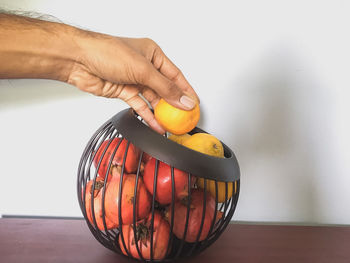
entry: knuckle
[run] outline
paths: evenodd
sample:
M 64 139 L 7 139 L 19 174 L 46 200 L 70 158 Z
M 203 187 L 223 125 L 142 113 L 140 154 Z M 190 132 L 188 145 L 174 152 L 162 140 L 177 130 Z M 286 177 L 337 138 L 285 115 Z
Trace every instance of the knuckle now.
M 181 78 L 182 74 L 180 70 L 177 69 L 175 72 L 175 73 L 171 78 L 172 81 L 177 81 Z
M 161 49 L 157 43 L 151 39 L 147 38 L 144 40 L 145 44 L 145 55 L 147 59 L 153 63 L 154 59 L 162 56 L 163 53 Z
M 125 85 L 123 84 L 117 84 L 113 85 L 112 97 L 117 98 L 119 98 L 121 96 L 123 89 L 124 91 Z
M 151 61 L 153 64 L 155 68 L 160 69 L 161 69 L 164 63 L 164 57 L 163 53 L 160 48 L 155 48 L 157 49 L 154 49 Z
M 145 103 L 138 105 L 136 109 L 135 108 L 136 111 L 141 113 L 149 109 L 146 103 Z
M 150 38 L 144 38 L 143 41 L 148 45 L 146 46 L 154 47 L 158 47 L 157 43 L 153 40 Z

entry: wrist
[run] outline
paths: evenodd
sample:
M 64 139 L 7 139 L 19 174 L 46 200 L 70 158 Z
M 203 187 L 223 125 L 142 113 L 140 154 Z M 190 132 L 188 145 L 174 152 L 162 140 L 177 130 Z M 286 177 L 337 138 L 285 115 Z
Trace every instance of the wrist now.
M 95 75 L 104 79 L 109 80 L 108 77 L 114 74 L 109 71 L 111 70 L 113 71 L 115 67 L 109 68 L 105 66 L 112 61 L 116 66 L 122 59 L 123 55 L 122 40 L 118 37 L 112 36 L 96 32 L 74 28 L 75 31 L 73 40 L 76 46 L 77 52 L 75 59 L 75 64 L 73 70 L 78 70 L 78 71 L 82 68 L 91 72 Z
M 55 48 L 51 48 L 56 59 L 57 74 L 53 77 L 57 80 L 67 82 L 72 71 L 72 70 L 76 64 L 80 64 L 82 55 L 82 51 L 76 40 L 77 36 L 80 30 L 77 28 L 64 24 L 55 23 L 55 25 L 57 28 L 57 32 L 60 32 L 56 35 L 55 44 Z

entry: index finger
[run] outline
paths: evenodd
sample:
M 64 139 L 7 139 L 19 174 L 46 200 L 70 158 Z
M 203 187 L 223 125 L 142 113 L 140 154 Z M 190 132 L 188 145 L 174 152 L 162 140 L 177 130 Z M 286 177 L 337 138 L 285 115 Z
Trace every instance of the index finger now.
M 158 123 L 154 116 L 154 115 L 146 103 L 139 95 L 136 95 L 132 97 L 125 100 L 125 102 L 129 104 L 142 118 L 152 129 L 161 134 L 162 134 L 166 133 L 162 126 Z

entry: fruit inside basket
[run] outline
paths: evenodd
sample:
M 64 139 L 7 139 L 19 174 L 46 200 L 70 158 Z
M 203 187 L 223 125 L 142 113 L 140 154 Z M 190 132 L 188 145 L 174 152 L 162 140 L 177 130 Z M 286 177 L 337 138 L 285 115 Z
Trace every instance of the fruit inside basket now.
M 132 109 L 126 109 L 113 117 L 98 129 L 87 144 L 80 161 L 78 172 L 78 198 L 81 209 L 89 227 L 96 239 L 106 247 L 120 254 L 145 261 L 166 261 L 194 255 L 204 250 L 218 238 L 231 220 L 237 204 L 240 185 L 240 173 L 237 160 L 231 149 L 215 137 L 196 127 L 181 135 L 171 134 L 161 135 L 150 129 Z

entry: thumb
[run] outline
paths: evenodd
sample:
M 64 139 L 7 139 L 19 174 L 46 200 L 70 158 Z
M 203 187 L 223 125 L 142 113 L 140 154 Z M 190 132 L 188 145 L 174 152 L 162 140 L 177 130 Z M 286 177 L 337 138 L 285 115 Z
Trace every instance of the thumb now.
M 164 98 L 167 102 L 175 107 L 185 110 L 190 110 L 194 108 L 197 103 L 196 99 L 187 94 L 182 90 L 172 81 L 159 72 L 156 68 L 155 69 L 151 63 L 150 65 L 147 76 L 144 80 L 143 84 L 154 90 L 160 97 Z

